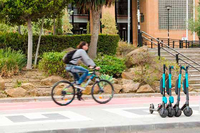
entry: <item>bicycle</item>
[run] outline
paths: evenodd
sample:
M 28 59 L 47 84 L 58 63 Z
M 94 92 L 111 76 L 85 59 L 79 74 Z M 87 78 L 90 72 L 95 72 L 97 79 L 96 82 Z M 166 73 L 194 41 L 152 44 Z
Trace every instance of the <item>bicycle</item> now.
M 90 76 L 83 88 L 85 89 L 91 81 L 95 78 L 95 81 L 93 85 L 92 84 L 91 94 L 93 99 L 98 103 L 103 104 L 107 103 L 113 98 L 114 94 L 114 89 L 113 85 L 109 81 L 101 79 L 96 75 L 96 71 L 95 69 L 91 69 L 94 71 L 90 72 L 89 72 L 88 76 Z M 82 90 L 78 89 L 78 88 L 75 89 L 74 83 L 75 85 L 76 81 L 76 80 L 74 76 L 73 76 L 74 80 L 74 82 L 70 82 L 65 80 L 59 81 L 53 85 L 51 93 L 52 100 L 57 104 L 61 106 L 65 106 L 69 104 L 74 100 L 76 94 L 77 96 L 81 94 L 82 96 Z M 69 72 L 73 75 L 73 74 L 71 71 L 67 71 Z M 75 90 L 77 89 L 77 91 Z

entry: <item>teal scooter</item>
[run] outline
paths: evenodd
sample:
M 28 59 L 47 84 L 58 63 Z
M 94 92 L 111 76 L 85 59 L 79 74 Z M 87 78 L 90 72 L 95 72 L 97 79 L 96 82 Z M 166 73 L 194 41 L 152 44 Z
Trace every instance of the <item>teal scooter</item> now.
M 185 69 L 183 66 L 183 68 L 185 71 L 185 79 L 183 81 L 183 91 L 186 95 L 186 101 L 184 105 L 183 105 L 181 109 L 184 113 L 184 115 L 188 117 L 192 115 L 193 114 L 193 110 L 189 107 L 189 92 L 188 87 L 189 89 L 188 75 L 188 70 L 189 66 L 188 65 Z
M 160 91 L 163 97 L 162 98 L 162 104 L 159 104 L 157 108 L 158 109 L 154 109 L 154 104 L 150 104 L 149 110 L 152 115 L 154 111 L 158 111 L 161 117 L 164 118 L 167 116 L 168 116 L 168 110 L 167 110 L 165 105 L 167 104 L 167 98 L 165 96 L 165 71 L 167 68 L 165 64 L 163 66 L 163 73 L 162 77 L 160 81 Z
M 173 107 L 175 111 L 175 116 L 177 117 L 181 116 L 182 112 L 182 111 L 179 106 L 180 101 L 180 97 L 181 83 L 182 69 L 184 69 L 184 67 L 180 65 L 179 67 L 180 67 L 178 79 L 176 81 L 175 88 L 175 92 L 177 96 L 177 101 L 175 105 Z
M 168 111 L 168 117 L 173 117 L 175 114 L 175 110 L 174 110 L 172 105 L 174 102 L 174 97 L 172 96 L 172 92 L 171 91 L 172 87 L 171 78 L 172 78 L 171 69 L 175 69 L 174 68 L 173 66 L 169 66 L 169 73 L 168 78 L 166 82 L 166 91 L 169 96 L 169 102 L 166 107 L 166 108 Z

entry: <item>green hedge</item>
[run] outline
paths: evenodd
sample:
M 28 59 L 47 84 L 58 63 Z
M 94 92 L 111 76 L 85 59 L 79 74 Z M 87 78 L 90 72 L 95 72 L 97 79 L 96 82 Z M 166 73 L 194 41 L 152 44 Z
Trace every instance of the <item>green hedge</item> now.
M 63 55 L 64 57 L 65 52 L 46 52 L 48 53 L 44 53 L 41 60 L 39 62 L 39 69 L 43 71 L 48 75 L 59 75 L 63 77 L 67 77 L 68 76 L 66 71 L 65 70 L 65 65 L 62 61 Z M 101 67 L 100 72 L 100 73 L 104 74 L 108 74 L 108 75 L 116 77 L 120 77 L 122 72 L 126 69 L 125 60 L 123 59 L 118 58 L 114 56 L 104 55 L 98 55 L 98 56 L 94 61 L 96 65 Z M 86 69 L 88 69 L 87 66 Z
M 76 48 L 76 47 L 80 42 L 81 41 L 85 41 L 89 43 L 90 43 L 90 41 L 91 35 L 87 34 L 84 34 L 80 35 L 74 35 L 70 36 L 64 35 L 58 35 L 56 36 L 52 35 L 48 35 L 42 36 L 41 41 L 39 53 L 41 55 L 45 52 L 60 52 L 69 47 L 71 47 Z M 1 33 L 0 36 L 0 48 L 3 48 L 10 47 L 15 50 L 19 50 L 23 51 L 23 53 L 27 54 L 28 42 L 28 36 L 26 35 L 22 35 L 15 33 Z M 116 54 L 116 50 L 119 39 L 119 36 L 117 35 L 105 35 L 101 34 L 100 36 L 99 34 L 98 48 L 98 52 L 103 52 L 101 53 L 112 55 Z M 34 35 L 36 36 L 33 36 L 33 54 L 34 54 L 36 49 L 38 40 L 38 36 Z

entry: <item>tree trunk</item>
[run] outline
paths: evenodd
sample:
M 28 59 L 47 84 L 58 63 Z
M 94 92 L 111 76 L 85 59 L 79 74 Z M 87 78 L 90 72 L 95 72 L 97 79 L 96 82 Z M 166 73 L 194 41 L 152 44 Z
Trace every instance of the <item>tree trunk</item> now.
M 41 37 L 43 29 L 44 20 L 44 16 L 42 19 L 42 23 L 40 31 L 40 33 L 37 46 L 36 52 L 34 65 L 37 65 L 37 61 L 39 49 L 40 45 Z
M 21 36 L 21 26 L 19 24 L 18 28 L 18 32 Z
M 100 17 L 101 9 L 97 11 L 96 10 L 92 10 L 92 15 L 93 23 L 92 21 L 93 27 L 91 35 L 91 40 L 89 49 L 88 53 L 91 58 L 94 59 L 96 57 L 97 51 L 97 45 L 99 33 L 100 23 Z
M 27 57 L 28 55 L 27 64 L 26 68 L 28 69 L 32 69 L 32 53 L 33 43 L 32 45 L 33 41 L 32 43 L 33 39 L 32 27 L 31 22 L 31 18 L 29 18 L 28 21 L 28 53 Z
M 53 20 L 53 35 L 56 35 L 56 28 L 55 17 Z

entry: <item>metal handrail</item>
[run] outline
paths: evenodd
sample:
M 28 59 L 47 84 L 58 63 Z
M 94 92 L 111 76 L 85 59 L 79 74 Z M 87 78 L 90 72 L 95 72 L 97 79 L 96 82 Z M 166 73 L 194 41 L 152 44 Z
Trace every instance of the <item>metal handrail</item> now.
M 197 63 L 188 57 L 187 57 L 174 49 L 164 43 L 156 38 L 143 31 L 141 31 L 141 33 L 146 35 L 152 38 L 150 39 L 147 38 L 143 36 L 143 38 L 155 44 L 156 46 L 157 44 L 151 40 L 152 39 L 156 40 L 157 42 L 164 45 L 169 49 L 177 53 L 177 54 L 182 56 L 190 61 L 200 67 L 200 64 Z M 200 72 L 200 70 L 196 68 L 196 67 L 192 65 L 180 58 L 179 59 L 192 67 Z M 164 48 L 162 46 L 161 48 L 170 54 L 174 56 L 177 56 L 175 55 Z

